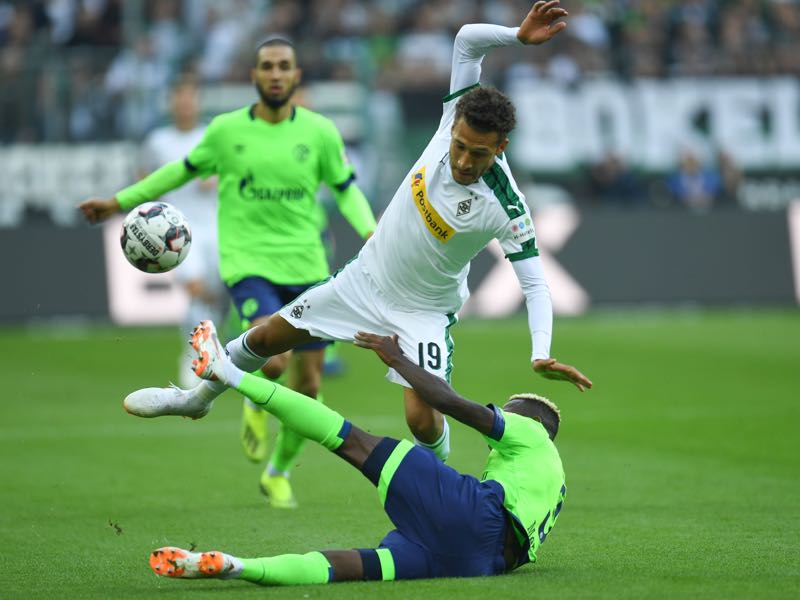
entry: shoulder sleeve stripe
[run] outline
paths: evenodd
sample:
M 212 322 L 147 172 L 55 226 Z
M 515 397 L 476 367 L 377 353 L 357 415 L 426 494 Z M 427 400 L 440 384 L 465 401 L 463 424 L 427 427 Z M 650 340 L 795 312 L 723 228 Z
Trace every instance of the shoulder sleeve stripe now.
M 478 82 L 462 89 L 451 93 L 443 97 L 443 104 L 451 101 L 461 96 L 471 90 L 475 88 L 480 86 L 480 83 Z
M 500 166 L 495 163 L 482 177 L 484 181 L 492 190 L 496 198 L 500 203 L 509 218 L 514 219 L 525 214 L 524 206 L 519 197 L 514 190 L 507 176 Z
M 193 173 L 197 171 L 197 167 L 191 163 L 188 157 L 187 157 L 185 158 L 184 159 L 184 165 L 188 171 Z
M 493 404 L 486 405 L 494 412 L 494 420 L 491 431 L 486 436 L 496 441 L 500 441 L 503 436 L 505 428 L 505 420 L 501 410 Z
M 539 251 L 537 247 L 535 238 L 523 242 L 521 251 L 506 255 L 506 257 L 509 261 L 514 262 L 528 258 L 539 256 Z
M 340 192 L 344 192 L 351 184 L 356 178 L 355 173 L 351 173 L 347 179 L 341 183 L 335 185 L 336 190 Z

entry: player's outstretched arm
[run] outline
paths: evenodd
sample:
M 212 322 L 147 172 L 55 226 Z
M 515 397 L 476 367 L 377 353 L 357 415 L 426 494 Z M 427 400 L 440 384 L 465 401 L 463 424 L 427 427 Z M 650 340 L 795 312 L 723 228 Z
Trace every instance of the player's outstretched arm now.
M 111 199 L 88 199 L 77 206 L 89 223 L 96 223 L 107 219 L 117 212 L 129 210 L 145 202 L 153 200 L 183 185 L 194 178 L 196 174 L 188 169 L 185 162 L 179 160 L 168 163 L 134 184 L 122 190 Z
M 339 210 L 357 233 L 363 239 L 368 239 L 375 231 L 377 224 L 372 210 L 366 197 L 358 186 L 353 182 L 349 182 L 345 189 L 341 190 L 334 188 L 334 196 Z
M 549 357 L 552 331 L 552 305 L 549 288 L 538 256 L 532 256 L 527 258 L 511 262 L 526 300 L 526 306 L 533 347 L 532 364 L 534 371 L 549 379 L 571 381 L 581 392 L 592 387 L 592 382 L 573 366 L 560 363 Z
M 540 44 L 550 39 L 566 27 L 566 22 L 556 20 L 568 16 L 567 11 L 561 8 L 558 0 L 547 2 L 536 2 L 519 27 L 507 27 L 489 24 L 467 24 L 460 29 L 455 39 L 449 91 L 450 95 L 445 98 L 444 114 L 439 129 L 449 129 L 455 110 L 455 102 L 451 102 L 471 87 L 479 83 L 481 76 L 481 66 L 484 56 L 493 48 L 523 44 Z
M 494 412 L 487 407 L 464 398 L 443 380 L 429 373 L 406 358 L 399 346 L 397 334 L 391 337 L 362 332 L 357 332 L 354 342 L 357 346 L 373 350 L 385 364 L 396 370 L 413 388 L 422 400 L 438 411 L 453 418 L 485 435 L 491 432 L 494 421 Z

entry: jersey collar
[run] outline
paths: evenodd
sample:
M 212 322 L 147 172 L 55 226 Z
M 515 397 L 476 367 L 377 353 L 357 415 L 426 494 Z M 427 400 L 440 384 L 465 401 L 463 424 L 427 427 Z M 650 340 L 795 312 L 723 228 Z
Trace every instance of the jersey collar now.
M 257 119 L 255 111 L 257 104 L 253 103 L 250 107 L 248 114 L 251 121 L 255 121 Z M 291 114 L 289 120 L 294 122 L 297 112 L 296 105 L 295 107 L 293 104 Z

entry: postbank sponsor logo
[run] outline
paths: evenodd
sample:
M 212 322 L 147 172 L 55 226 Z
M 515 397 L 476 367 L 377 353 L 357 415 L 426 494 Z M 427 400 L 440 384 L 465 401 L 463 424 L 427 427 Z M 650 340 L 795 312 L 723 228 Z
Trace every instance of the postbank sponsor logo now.
M 425 224 L 432 235 L 441 242 L 445 243 L 455 235 L 456 231 L 442 218 L 431 204 L 427 195 L 425 179 L 425 167 L 423 167 L 412 174 L 410 185 L 411 187 L 412 198 L 417 209 Z

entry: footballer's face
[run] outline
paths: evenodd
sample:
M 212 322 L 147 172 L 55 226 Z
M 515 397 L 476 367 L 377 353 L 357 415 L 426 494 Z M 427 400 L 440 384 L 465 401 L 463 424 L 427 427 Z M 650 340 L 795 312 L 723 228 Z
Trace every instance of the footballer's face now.
M 458 184 L 467 185 L 474 183 L 493 165 L 495 157 L 503 152 L 508 143 L 507 137 L 501 140 L 496 132 L 481 132 L 469 126 L 463 118 L 458 118 L 451 129 L 450 158 L 450 164 L 453 177 Z
M 285 105 L 291 98 L 300 81 L 302 71 L 297 67 L 295 53 L 292 47 L 283 45 L 262 46 L 258 51 L 256 66 L 251 71 L 251 78 L 262 101 L 272 109 L 277 109 Z

